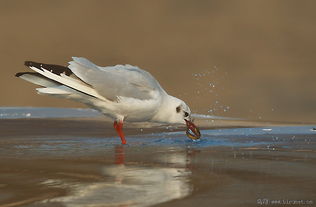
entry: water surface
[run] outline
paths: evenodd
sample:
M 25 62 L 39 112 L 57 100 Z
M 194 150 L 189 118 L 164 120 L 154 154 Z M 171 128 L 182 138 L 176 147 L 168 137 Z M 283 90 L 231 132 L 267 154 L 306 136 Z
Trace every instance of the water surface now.
M 171 131 L 166 129 L 126 129 L 128 145 L 122 146 L 113 129 L 102 122 L 93 120 L 51 120 L 46 118 L 33 120 L 27 119 L 6 119 L 1 121 L 0 151 L 0 206 L 68 206 L 72 207 L 93 206 L 190 206 L 198 204 L 202 206 L 232 206 L 289 205 L 294 202 L 301 202 L 300 206 L 311 206 L 315 204 L 316 190 L 316 127 L 311 125 L 283 126 L 268 126 L 245 128 L 211 128 L 202 130 L 202 139 L 198 141 L 190 141 L 181 129 Z

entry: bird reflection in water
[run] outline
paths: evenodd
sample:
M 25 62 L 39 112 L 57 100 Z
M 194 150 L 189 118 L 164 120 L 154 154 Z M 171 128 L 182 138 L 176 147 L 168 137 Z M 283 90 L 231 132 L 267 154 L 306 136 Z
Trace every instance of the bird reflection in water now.
M 186 152 L 182 150 L 174 150 L 171 152 L 165 152 L 153 159 L 157 160 L 147 164 L 142 161 L 125 162 L 125 146 L 120 145 L 115 147 L 114 152 L 115 156 L 114 165 L 102 166 L 100 170 L 105 179 L 101 182 L 88 183 L 80 183 L 75 185 L 71 185 L 71 193 L 67 196 L 51 199 L 52 202 L 59 202 L 66 206 L 140 206 L 149 206 L 185 197 L 191 193 L 192 188 L 190 182 L 191 170 L 187 167 L 190 162 L 190 158 Z

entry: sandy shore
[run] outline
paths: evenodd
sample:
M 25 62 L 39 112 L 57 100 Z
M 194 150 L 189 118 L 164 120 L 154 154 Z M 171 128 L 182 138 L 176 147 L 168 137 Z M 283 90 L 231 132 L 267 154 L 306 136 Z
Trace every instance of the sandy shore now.
M 203 140 L 197 143 L 188 140 L 181 129 L 151 128 L 137 128 L 127 127 L 126 132 L 129 145 L 123 147 L 110 125 L 101 120 L 83 119 L 70 120 L 64 119 L 17 119 L 0 121 L 1 136 L 0 141 L 0 207 L 19 206 L 181 206 L 194 206 L 197 202 L 201 206 L 257 206 L 268 204 L 275 206 L 289 205 L 293 202 L 301 202 L 302 206 L 315 206 L 316 178 L 316 134 L 312 126 L 284 127 L 244 128 L 202 130 Z

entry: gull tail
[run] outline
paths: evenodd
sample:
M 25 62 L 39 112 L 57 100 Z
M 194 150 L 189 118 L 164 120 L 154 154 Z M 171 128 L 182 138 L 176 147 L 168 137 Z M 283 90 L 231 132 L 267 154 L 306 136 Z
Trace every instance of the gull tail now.
M 39 85 L 45 88 L 38 88 L 37 90 L 39 94 L 54 95 L 60 95 L 64 98 L 71 98 L 75 99 L 73 95 L 78 98 L 78 95 L 85 95 L 101 100 L 105 100 L 105 98 L 97 93 L 92 87 L 76 77 L 69 68 L 63 66 L 48 64 L 39 63 L 31 61 L 26 61 L 25 64 L 27 66 L 35 72 L 21 72 L 16 74 L 16 76 L 34 84 Z
M 18 74 L 17 72 L 15 76 L 32 83 L 40 86 L 47 87 L 53 87 L 61 85 L 57 82 L 49 79 L 35 72 L 19 72 Z

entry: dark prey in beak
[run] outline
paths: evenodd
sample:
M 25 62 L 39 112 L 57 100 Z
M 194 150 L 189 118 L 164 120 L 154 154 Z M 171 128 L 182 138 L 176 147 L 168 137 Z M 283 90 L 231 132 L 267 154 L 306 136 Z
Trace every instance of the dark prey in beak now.
M 193 122 L 186 120 L 185 119 L 187 127 L 186 134 L 190 139 L 195 140 L 196 140 L 200 139 L 201 135 L 200 131 L 196 125 Z

